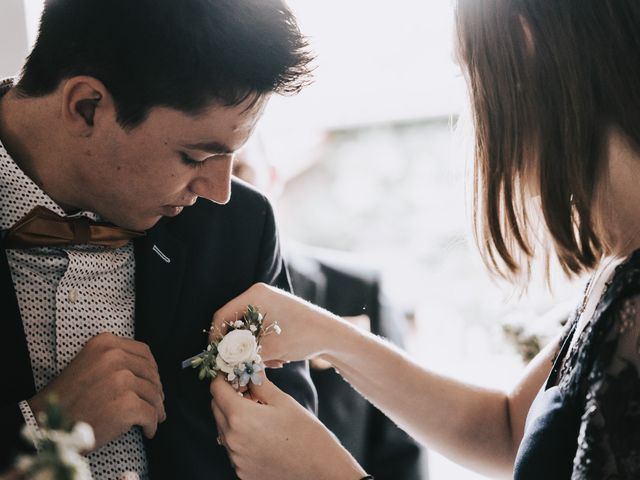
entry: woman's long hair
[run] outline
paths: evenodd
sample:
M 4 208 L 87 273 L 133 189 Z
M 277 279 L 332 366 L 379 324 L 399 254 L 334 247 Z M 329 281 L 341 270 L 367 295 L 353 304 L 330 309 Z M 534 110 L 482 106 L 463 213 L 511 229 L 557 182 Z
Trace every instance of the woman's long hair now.
M 593 268 L 603 253 L 603 239 L 592 208 L 604 162 L 608 126 L 618 128 L 634 146 L 640 145 L 640 0 L 458 0 L 456 13 L 458 52 L 468 82 L 475 129 L 474 212 L 474 232 L 485 262 L 492 271 L 503 277 L 513 279 L 529 274 L 536 244 L 536 216 L 527 205 L 532 197 L 539 194 L 539 212 L 548 233 L 547 257 L 554 251 L 564 271 L 570 276 Z

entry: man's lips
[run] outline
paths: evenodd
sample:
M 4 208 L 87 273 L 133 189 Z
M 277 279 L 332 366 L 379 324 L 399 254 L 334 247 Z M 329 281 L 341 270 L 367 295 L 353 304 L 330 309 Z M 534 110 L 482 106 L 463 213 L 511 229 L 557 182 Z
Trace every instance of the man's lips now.
M 163 216 L 174 216 L 182 212 L 185 207 L 189 207 L 194 205 L 197 200 L 197 196 L 193 200 L 185 204 L 170 204 L 162 206 Z
M 190 206 L 188 205 L 167 205 L 162 207 L 163 215 L 166 216 L 173 216 L 177 215 L 182 212 L 185 206 Z

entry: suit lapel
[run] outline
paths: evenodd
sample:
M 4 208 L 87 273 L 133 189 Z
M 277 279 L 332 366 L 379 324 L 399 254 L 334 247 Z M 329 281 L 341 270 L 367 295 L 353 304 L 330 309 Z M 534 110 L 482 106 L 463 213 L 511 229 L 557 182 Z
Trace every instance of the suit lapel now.
M 136 268 L 136 314 L 135 325 L 136 339 L 148 344 L 158 359 L 163 351 L 173 320 L 182 286 L 182 282 L 186 263 L 186 251 L 183 243 L 170 233 L 166 227 L 166 223 L 162 221 L 145 236 L 134 241 Z
M 3 342 L 3 346 L 0 350 L 0 370 L 5 388 L 0 389 L 2 393 L 0 397 L 1 403 L 8 401 L 18 401 L 29 397 L 35 393 L 35 389 L 26 339 L 19 311 L 18 303 L 4 247 L 0 241 L 0 293 L 2 316 L 0 323 L 0 337 Z

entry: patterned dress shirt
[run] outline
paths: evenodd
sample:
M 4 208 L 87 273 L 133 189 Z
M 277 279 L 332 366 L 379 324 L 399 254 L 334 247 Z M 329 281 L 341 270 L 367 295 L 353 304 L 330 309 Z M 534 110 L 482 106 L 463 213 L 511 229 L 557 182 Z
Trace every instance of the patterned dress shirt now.
M 130 338 L 134 337 L 135 289 L 134 284 L 135 263 L 132 242 L 119 249 L 82 245 L 59 248 L 44 247 L 25 249 L 8 249 L 6 252 L 28 346 L 36 390 L 41 390 L 57 377 L 80 351 L 89 339 L 103 332 Z M 7 230 L 36 206 L 43 206 L 60 215 L 68 215 L 19 168 L 0 141 L 0 229 Z M 147 479 L 147 461 L 140 428 L 136 427 L 88 455 L 94 480 Z M 28 425 L 37 426 L 27 402 L 22 401 L 20 407 Z M 12 84 L 10 80 L 0 83 L 0 98 Z M 75 213 L 97 220 L 97 215 L 90 212 Z

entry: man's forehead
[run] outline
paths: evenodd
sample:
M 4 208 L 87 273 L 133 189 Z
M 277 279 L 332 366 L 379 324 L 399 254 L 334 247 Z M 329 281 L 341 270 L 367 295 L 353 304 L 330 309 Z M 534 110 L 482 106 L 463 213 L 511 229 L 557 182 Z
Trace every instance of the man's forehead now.
M 205 125 L 209 124 L 209 128 L 213 128 L 218 131 L 224 130 L 230 133 L 240 133 L 252 130 L 258 120 L 261 116 L 267 103 L 267 98 L 261 97 L 253 101 L 246 100 L 238 105 L 226 106 L 228 105 L 212 105 L 200 114 L 193 117 L 194 121 L 207 128 Z
M 169 108 L 162 108 L 155 111 L 149 125 L 151 129 L 161 128 L 169 141 L 173 138 L 180 146 L 188 149 L 218 154 L 228 154 L 233 153 L 243 146 L 253 130 L 264 109 L 265 101 L 254 102 L 248 109 L 242 104 L 234 106 L 213 106 L 198 114 L 192 115 Z
M 232 154 L 238 151 L 246 142 L 253 131 L 256 121 L 231 123 L 225 124 L 224 120 L 215 123 L 205 122 L 198 131 L 203 132 L 198 136 L 198 132 L 192 131 L 187 132 L 181 142 L 181 146 L 190 150 L 205 152 L 213 154 Z

